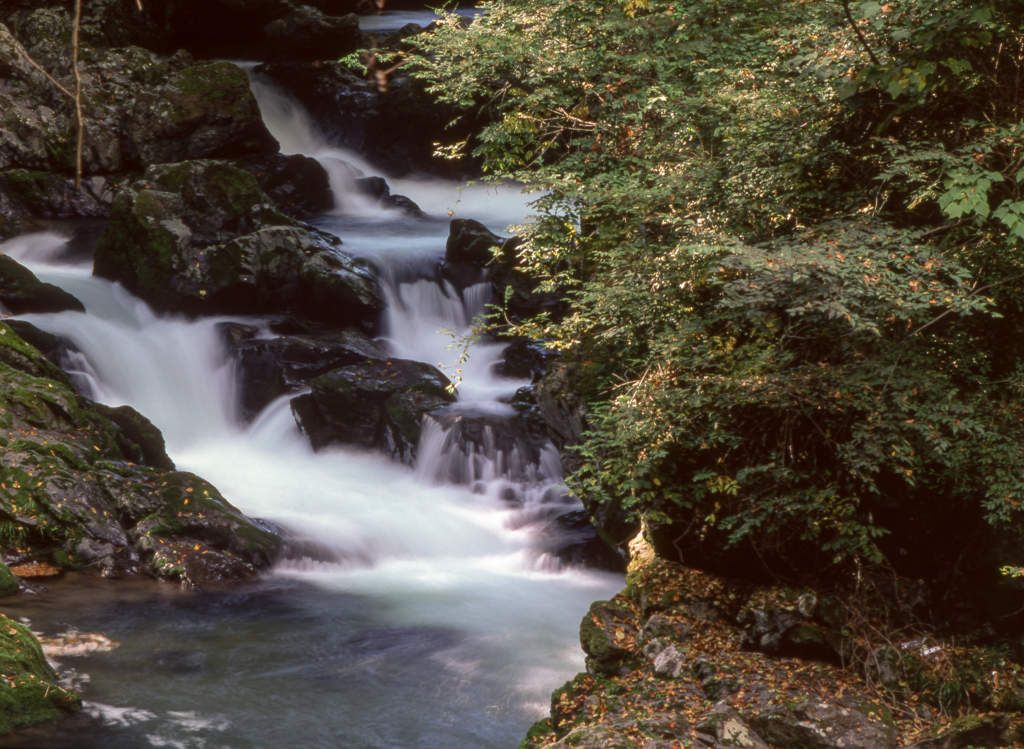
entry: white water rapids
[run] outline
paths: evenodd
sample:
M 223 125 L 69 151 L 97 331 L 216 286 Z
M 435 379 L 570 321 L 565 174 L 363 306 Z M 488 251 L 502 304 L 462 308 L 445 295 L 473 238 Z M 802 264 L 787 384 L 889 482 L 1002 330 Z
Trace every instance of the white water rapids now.
M 549 447 L 539 464 L 511 476 L 502 470 L 518 458 L 474 456 L 465 484 L 450 484 L 452 456 L 438 429 L 426 429 L 416 470 L 371 453 L 333 449 L 314 454 L 297 429 L 284 398 L 270 405 L 250 426 L 236 418 L 236 374 L 217 336 L 215 320 L 160 316 L 117 285 L 92 277 L 90 265 L 65 259 L 65 236 L 49 233 L 24 236 L 0 246 L 46 281 L 59 285 L 83 301 L 88 312 L 25 316 L 38 326 L 68 339 L 80 353 L 72 364 L 97 401 L 135 406 L 161 429 L 176 465 L 211 480 L 243 513 L 273 521 L 330 551 L 318 560 L 302 559 L 281 563 L 260 586 L 233 594 L 156 593 L 121 582 L 120 593 L 92 593 L 24 609 L 36 628 L 90 627 L 122 643 L 119 648 L 72 664 L 92 677 L 84 695 L 102 727 L 91 738 L 73 737 L 68 746 L 213 748 L 414 747 L 513 747 L 547 710 L 550 691 L 582 667 L 577 625 L 591 601 L 611 596 L 622 585 L 620 575 L 561 569 L 537 550 L 536 527 L 524 522 L 532 505 L 550 499 L 557 479 L 557 457 Z M 484 302 L 481 288 L 462 293 L 410 277 L 411 269 L 443 254 L 450 208 L 499 232 L 524 216 L 523 199 L 514 188 L 464 191 L 447 182 L 388 179 L 393 193 L 408 195 L 437 220 L 412 219 L 371 207 L 334 182 L 342 210 L 316 222 L 344 239 L 343 249 L 368 257 L 379 267 L 389 300 L 385 335 L 394 355 L 435 363 L 455 364 L 445 329 L 463 333 Z M 285 149 L 319 157 L 337 180 L 341 159 L 374 173 L 354 157 L 320 145 L 299 110 L 268 90 L 255 86 L 269 125 Z M 502 347 L 491 344 L 472 348 L 460 391 L 462 408 L 503 411 L 497 400 L 525 383 L 490 375 Z M 519 507 L 501 499 L 513 486 Z

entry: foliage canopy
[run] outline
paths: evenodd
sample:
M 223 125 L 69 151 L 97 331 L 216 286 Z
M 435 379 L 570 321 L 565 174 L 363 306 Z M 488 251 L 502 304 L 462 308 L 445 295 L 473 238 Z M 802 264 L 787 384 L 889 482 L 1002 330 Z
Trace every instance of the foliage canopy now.
M 521 228 L 520 263 L 573 300 L 572 312 L 562 319 L 533 319 L 519 329 L 567 350 L 579 363 L 594 427 L 571 485 L 592 508 L 611 507 L 671 526 L 687 554 L 705 543 L 751 547 L 777 573 L 841 563 L 894 556 L 886 534 L 936 515 L 1009 527 L 1024 502 L 1024 410 L 1024 356 L 1019 331 L 1024 305 L 1020 252 L 1024 244 L 1023 3 L 1013 1 L 895 0 L 889 3 L 791 0 L 634 0 L 588 4 L 569 0 L 493 0 L 469 27 L 451 17 L 424 40 L 418 70 L 443 100 L 493 113 L 476 150 L 492 174 L 538 187 L 537 222 Z M 953 529 L 936 531 L 933 544 L 949 543 Z

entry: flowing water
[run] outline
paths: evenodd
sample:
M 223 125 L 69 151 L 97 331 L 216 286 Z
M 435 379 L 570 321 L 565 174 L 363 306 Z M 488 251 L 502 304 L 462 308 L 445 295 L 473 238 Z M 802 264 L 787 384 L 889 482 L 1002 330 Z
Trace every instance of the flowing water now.
M 121 644 L 112 650 L 65 661 L 78 672 L 92 722 L 69 735 L 49 733 L 19 738 L 18 746 L 231 748 L 278 747 L 514 747 L 533 720 L 546 715 L 550 691 L 582 667 L 577 625 L 592 600 L 609 597 L 623 582 L 617 575 L 562 568 L 544 550 L 540 519 L 574 508 L 559 488 L 557 455 L 549 445 L 532 457 L 518 450 L 456 443 L 434 422 L 425 429 L 417 468 L 398 465 L 377 454 L 334 448 L 314 454 L 297 430 L 284 398 L 270 405 L 251 424 L 243 425 L 236 414 L 236 374 L 217 337 L 216 320 L 162 316 L 115 284 L 92 277 L 88 258 L 70 254 L 65 236 L 45 232 L 0 245 L 45 280 L 60 285 L 83 301 L 88 312 L 25 316 L 40 327 L 71 340 L 78 352 L 69 362 L 80 388 L 109 405 L 131 404 L 161 428 L 177 467 L 210 479 L 245 514 L 273 520 L 321 550 L 314 556 L 282 562 L 261 581 L 226 592 L 189 593 L 168 585 L 70 579 L 54 584 L 55 595 L 4 601 L 7 614 L 29 618 L 33 627 L 49 635 L 68 628 L 98 632 Z M 484 308 L 486 286 L 457 291 L 419 276 L 444 253 L 448 210 L 482 221 L 498 233 L 524 217 L 524 199 L 514 187 L 467 190 L 432 180 L 389 180 L 393 192 L 408 195 L 436 219 L 414 219 L 369 205 L 347 190 L 348 163 L 372 173 L 357 157 L 320 144 L 299 110 L 270 89 L 253 86 L 283 151 L 313 154 L 330 168 L 339 208 L 316 223 L 344 239 L 344 249 L 368 258 L 379 268 L 389 304 L 383 328 L 393 355 L 452 366 L 459 354 L 446 348 Z M 490 370 L 502 347 L 479 343 L 471 349 L 457 407 L 466 414 L 508 415 L 502 402 L 524 382 L 495 378 Z

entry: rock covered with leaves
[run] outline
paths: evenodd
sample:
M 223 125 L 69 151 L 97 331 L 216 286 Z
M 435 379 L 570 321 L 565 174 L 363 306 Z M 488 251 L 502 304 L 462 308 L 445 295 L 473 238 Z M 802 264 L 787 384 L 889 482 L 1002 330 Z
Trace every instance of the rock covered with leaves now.
M 748 616 L 792 616 L 803 622 L 814 622 L 816 606 L 797 592 L 716 577 L 659 559 L 645 542 L 636 540 L 626 589 L 611 601 L 596 602 L 582 620 L 580 635 L 588 670 L 553 693 L 551 717 L 536 724 L 520 748 L 585 746 L 603 749 L 665 749 L 679 746 L 808 749 L 880 749 L 984 746 L 993 748 L 1015 746 L 1021 724 L 1020 678 L 1010 664 L 982 648 L 959 648 L 956 658 L 985 660 L 971 668 L 994 668 L 999 691 L 977 688 L 960 708 L 943 701 L 942 693 L 920 687 L 951 678 L 947 662 L 906 659 L 896 693 L 877 687 L 826 659 L 806 660 L 780 654 L 770 656 L 752 649 L 740 625 Z
M 111 578 L 147 574 L 193 586 L 250 578 L 269 565 L 282 541 L 273 530 L 242 515 L 209 484 L 192 474 L 177 472 L 167 458 L 157 431 L 144 417 L 125 408 L 100 407 L 76 395 L 65 375 L 19 336 L 11 324 L 0 322 L 0 371 L 4 385 L 0 398 L 0 545 L 8 551 L 61 567 L 94 568 Z

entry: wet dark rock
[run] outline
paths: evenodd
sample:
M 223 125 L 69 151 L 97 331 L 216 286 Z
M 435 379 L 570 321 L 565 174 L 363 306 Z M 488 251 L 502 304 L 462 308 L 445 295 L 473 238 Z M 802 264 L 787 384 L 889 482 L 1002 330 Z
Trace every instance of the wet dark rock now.
M 388 183 L 382 178 L 377 176 L 359 177 L 354 180 L 355 187 L 361 193 L 377 199 L 382 207 L 399 210 L 412 217 L 425 218 L 425 214 L 414 201 L 403 195 L 392 195 Z
M 332 144 L 362 153 L 376 166 L 397 177 L 411 173 L 423 173 L 449 177 L 460 177 L 475 171 L 474 163 L 469 158 L 453 161 L 435 157 L 435 143 L 454 144 L 470 135 L 475 125 L 461 122 L 449 129 L 447 125 L 459 115 L 454 109 L 436 103 L 421 81 L 411 79 L 399 70 L 392 76 L 384 92 L 340 63 L 269 63 L 257 67 L 255 72 L 270 79 L 294 97 L 309 113 Z
M 0 304 L 13 314 L 42 313 L 69 311 L 85 311 L 84 305 L 72 295 L 56 286 L 41 281 L 29 270 L 7 255 L 0 254 Z
M 501 473 L 509 472 L 512 481 L 523 480 L 530 466 L 535 466 L 540 463 L 542 453 L 549 443 L 542 424 L 518 412 L 509 410 L 493 411 L 478 411 L 452 408 L 432 414 L 431 418 L 443 428 L 447 437 L 445 451 L 458 450 L 465 455 L 476 453 L 498 460 Z M 465 483 L 455 476 L 449 476 L 448 480 L 458 483 Z
M 427 214 L 423 212 L 417 204 L 408 197 L 401 195 L 389 195 L 381 200 L 382 205 L 394 210 L 400 210 L 410 217 L 419 218 L 426 218 Z
M 494 366 L 493 373 L 498 376 L 513 378 L 526 379 L 536 382 L 547 373 L 550 362 L 560 357 L 559 352 L 545 347 L 542 343 L 526 339 L 521 339 L 513 342 L 503 351 L 502 360 Z
M 565 566 L 604 570 L 621 573 L 626 571 L 626 561 L 619 553 L 598 536 L 585 511 L 580 510 L 560 515 L 553 519 L 548 526 L 548 531 L 558 545 L 553 553 Z
M 326 15 L 319 10 L 304 4 L 296 8 L 283 17 L 268 23 L 263 29 L 263 34 L 267 42 L 268 58 L 275 60 L 335 60 L 357 50 L 361 46 L 362 38 L 357 17 L 353 13 L 339 17 Z
M 434 367 L 427 364 L 398 359 L 381 359 L 338 369 L 312 380 L 312 393 L 292 399 L 292 410 L 300 427 L 315 450 L 333 444 L 345 444 L 381 450 L 395 459 L 410 464 L 414 461 L 424 415 L 454 401 L 455 397 L 448 390 L 449 380 Z
M 360 331 L 349 329 L 345 330 L 301 334 L 271 339 L 251 339 L 234 342 L 232 351 L 239 364 L 239 377 L 242 417 L 247 420 L 252 418 L 277 397 L 307 387 L 312 379 L 339 368 L 383 357 L 385 353 L 381 348 Z
M 334 199 L 327 172 L 316 159 L 298 154 L 287 155 L 279 154 L 270 154 L 262 156 L 251 156 L 235 161 L 236 165 L 253 175 L 259 187 L 271 200 L 276 208 L 287 216 L 300 219 L 306 219 L 334 209 Z
M 94 273 L 119 282 L 158 308 L 198 314 L 225 313 L 260 313 L 297 310 L 313 318 L 339 323 L 357 323 L 372 329 L 384 304 L 376 278 L 366 263 L 354 260 L 335 248 L 336 239 L 286 216 L 276 210 L 250 173 L 223 162 L 201 160 L 148 167 L 142 179 L 122 188 L 114 202 L 111 223 L 98 242 L 94 257 Z
M 356 189 L 363 194 L 367 195 L 379 200 L 387 198 L 391 196 L 390 187 L 384 178 L 376 176 L 358 178 L 353 181 Z
M 386 35 L 371 35 L 373 39 L 363 41 L 366 48 L 376 47 L 386 49 L 400 51 L 410 51 L 414 45 L 408 41 L 414 37 L 425 32 L 427 28 L 418 24 L 410 22 L 394 32 Z
M 504 238 L 492 232 L 479 222 L 471 219 L 452 219 L 441 275 L 459 289 L 486 279 L 491 283 L 493 298 L 502 300 L 503 312 L 509 320 L 520 322 L 545 312 L 557 319 L 568 313 L 568 303 L 561 291 L 539 291 L 539 280 L 519 268 L 518 250 L 522 240 L 518 237 Z
M 481 223 L 472 219 L 452 219 L 450 223 L 450 232 L 446 244 L 445 260 L 450 263 L 465 263 L 484 266 L 491 263 L 500 252 L 505 243 L 512 241 L 494 234 Z

